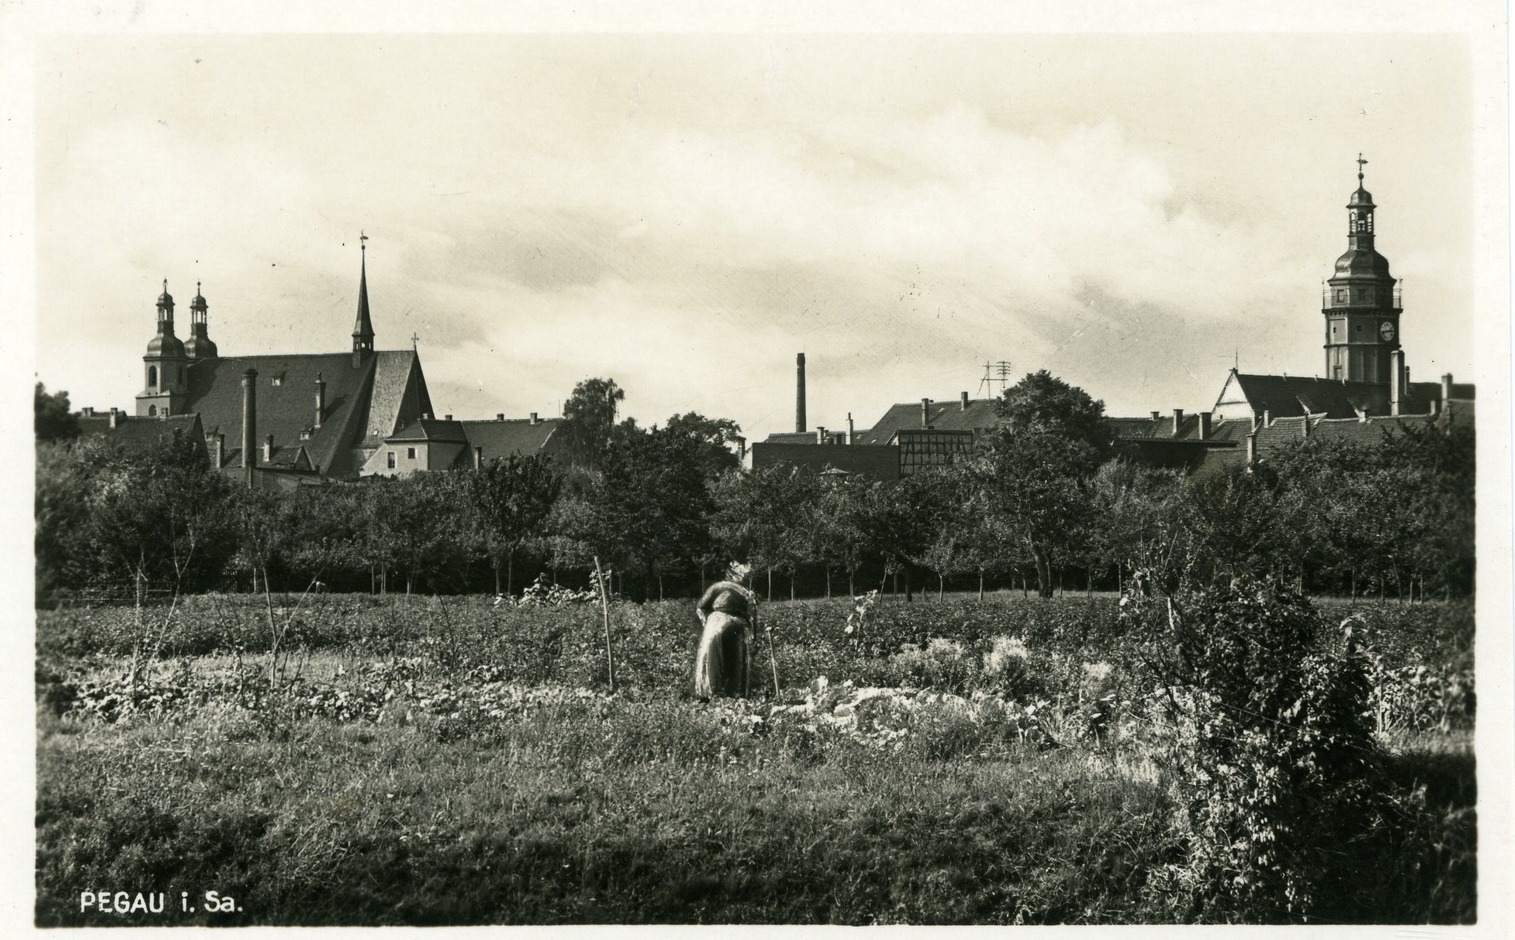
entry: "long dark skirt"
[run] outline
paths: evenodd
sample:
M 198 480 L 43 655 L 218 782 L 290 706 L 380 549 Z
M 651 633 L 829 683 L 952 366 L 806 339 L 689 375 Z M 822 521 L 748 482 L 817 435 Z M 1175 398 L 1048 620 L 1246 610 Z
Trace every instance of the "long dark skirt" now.
M 718 696 L 746 696 L 748 691 L 749 656 L 746 619 L 714 610 L 707 616 L 696 659 L 695 670 L 695 695 L 706 699 Z

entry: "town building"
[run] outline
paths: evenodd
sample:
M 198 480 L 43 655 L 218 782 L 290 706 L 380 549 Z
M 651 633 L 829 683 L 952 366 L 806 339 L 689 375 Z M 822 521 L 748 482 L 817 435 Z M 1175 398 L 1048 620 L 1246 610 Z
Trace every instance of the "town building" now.
M 1362 159 L 1359 154 L 1358 186 L 1348 200 L 1348 245 L 1323 288 L 1325 377 L 1253 374 L 1231 369 L 1211 410 L 1194 413 L 1152 411 L 1147 417 L 1112 417 L 1107 419 L 1119 451 L 1146 464 L 1193 471 L 1229 466 L 1249 466 L 1290 441 L 1311 437 L 1381 442 L 1390 428 L 1431 423 L 1441 427 L 1473 423 L 1474 387 L 1444 375 L 1439 382 L 1412 382 L 1400 340 L 1401 284 L 1391 274 L 1388 260 L 1375 248 L 1374 200 L 1363 184 Z M 854 434 L 850 414 L 847 433 L 805 429 L 804 354 L 797 359 L 797 433 L 774 434 L 751 447 L 753 468 L 782 464 L 895 479 L 929 466 L 952 463 L 970 453 L 975 437 L 997 424 L 993 399 L 972 400 L 965 391 L 955 400 L 893 404 L 872 428 Z

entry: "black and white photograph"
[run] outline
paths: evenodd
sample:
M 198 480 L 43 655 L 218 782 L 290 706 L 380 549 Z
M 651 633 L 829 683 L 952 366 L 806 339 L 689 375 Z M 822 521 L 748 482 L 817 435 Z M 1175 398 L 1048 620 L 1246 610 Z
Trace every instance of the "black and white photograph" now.
M 57 928 L 1282 925 L 1371 935 L 1506 936 L 1512 823 L 1508 10 L 1497 2 L 1148 5 L 664 5 L 286 4 L 242 12 L 110 2 L 0 11 L 5 365 L 12 390 L 34 415 L 6 518 L 7 749 L 3 920 L 19 932 Z

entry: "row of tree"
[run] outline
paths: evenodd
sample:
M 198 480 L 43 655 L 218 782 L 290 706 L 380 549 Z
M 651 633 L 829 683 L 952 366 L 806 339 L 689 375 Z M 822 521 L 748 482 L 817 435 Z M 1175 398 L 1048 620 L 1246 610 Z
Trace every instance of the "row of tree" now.
M 770 595 L 775 573 L 794 585 L 844 579 L 849 593 L 902 576 L 908 596 L 917 577 L 930 572 L 937 587 L 996 584 L 1018 577 L 1048 596 L 1063 577 L 1115 588 L 1134 576 L 1171 590 L 1184 582 L 1247 573 L 1285 575 L 1318 592 L 1469 593 L 1473 569 L 1473 449 L 1470 431 L 1403 431 L 1376 447 L 1307 442 L 1251 470 L 1184 475 L 1127 460 L 1111 439 L 1100 402 L 1042 371 L 1009 388 L 998 405 L 999 421 L 966 460 L 887 482 L 774 467 L 743 473 L 732 448 L 740 431 L 733 422 L 686 413 L 648 430 L 616 417 L 623 394 L 611 379 L 580 382 L 565 410 L 563 458 L 513 457 L 473 470 L 299 488 L 290 492 L 246 490 L 204 470 L 193 442 L 175 439 L 147 449 L 126 450 L 104 435 L 45 434 L 68 404 L 38 388 L 37 575 L 39 597 L 79 589 L 195 591 L 237 584 L 299 589 L 315 581 L 349 589 L 512 592 L 543 567 L 572 579 L 603 563 L 617 572 L 622 590 L 644 598 L 695 590 L 730 560 L 743 560 L 765 575 Z

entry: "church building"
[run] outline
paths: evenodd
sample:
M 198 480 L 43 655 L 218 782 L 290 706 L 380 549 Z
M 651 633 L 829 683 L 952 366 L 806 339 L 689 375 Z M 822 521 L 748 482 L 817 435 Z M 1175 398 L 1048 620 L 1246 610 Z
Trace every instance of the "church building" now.
M 417 351 L 376 349 L 366 278 L 366 242 L 362 254 L 356 319 L 348 352 L 222 357 L 208 333 L 208 304 L 199 287 L 191 305 L 190 333 L 184 341 L 175 336 L 175 303 L 166 284 L 157 302 L 157 329 L 143 358 L 144 388 L 135 398 L 138 418 L 199 415 L 211 468 L 258 487 L 284 487 L 303 483 L 357 479 L 391 438 L 431 417 L 432 405 Z M 404 444 L 412 454 L 429 444 L 411 441 Z

